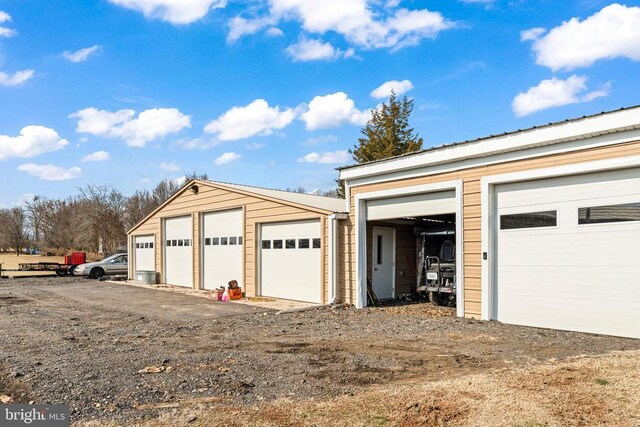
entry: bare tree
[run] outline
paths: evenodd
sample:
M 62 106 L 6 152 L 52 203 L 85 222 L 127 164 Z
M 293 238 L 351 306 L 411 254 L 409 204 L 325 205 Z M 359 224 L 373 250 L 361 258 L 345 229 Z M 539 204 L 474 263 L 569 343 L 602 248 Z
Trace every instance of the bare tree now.
M 4 235 L 7 244 L 15 250 L 16 255 L 20 255 L 24 246 L 28 243 L 27 224 L 27 219 L 24 210 L 20 207 L 16 207 L 9 209 L 3 209 L 0 213 L 0 222 L 4 231 Z
M 119 249 L 126 246 L 126 233 L 124 224 L 125 216 L 125 206 L 126 198 L 119 192 L 107 185 L 101 186 L 89 184 L 84 188 L 80 188 L 80 210 L 83 214 L 80 224 L 83 233 L 88 239 L 87 243 L 94 248 L 101 249 L 106 252 L 114 252 Z
M 31 228 L 33 238 L 33 242 L 38 246 L 42 237 L 44 216 L 45 210 L 46 200 L 36 195 L 32 199 L 25 202 L 25 211 L 28 223 Z

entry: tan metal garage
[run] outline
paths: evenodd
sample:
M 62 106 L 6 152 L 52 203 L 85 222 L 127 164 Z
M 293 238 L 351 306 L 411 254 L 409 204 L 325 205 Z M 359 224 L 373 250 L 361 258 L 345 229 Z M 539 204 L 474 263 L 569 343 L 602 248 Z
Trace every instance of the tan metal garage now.
M 638 283 L 637 251 L 640 229 L 640 106 L 429 149 L 422 152 L 372 163 L 342 168 L 340 174 L 346 185 L 349 218 L 341 230 L 347 246 L 343 254 L 340 287 L 345 300 L 363 308 L 367 303 L 366 292 L 367 282 L 386 261 L 379 256 L 379 247 L 394 234 L 408 233 L 420 221 L 424 224 L 446 224 L 456 235 L 449 256 L 455 264 L 455 285 L 458 315 L 535 326 L 626 336 L 640 338 L 640 293 Z M 390 249 L 396 251 L 393 260 L 396 270 L 387 273 L 393 291 L 406 277 L 407 267 L 401 266 L 407 256 L 400 251 L 408 246 L 396 238 Z
M 161 282 L 198 289 L 213 289 L 236 279 L 248 296 L 266 295 L 312 302 L 330 302 L 336 299 L 338 249 L 336 243 L 339 219 L 346 217 L 344 200 L 241 185 L 198 180 L 192 180 L 184 185 L 177 193 L 129 231 L 130 253 L 134 254 L 134 260 L 130 264 L 129 276 L 134 278 L 136 266 L 149 264 L 149 256 L 142 260 L 139 245 L 142 241 L 154 243 L 154 268 Z M 290 259 L 299 257 L 302 275 L 290 274 L 287 283 L 282 273 L 282 257 L 268 255 L 263 252 L 261 234 L 275 232 L 268 240 L 283 242 L 283 250 Z M 313 224 L 313 232 L 300 228 L 300 224 Z

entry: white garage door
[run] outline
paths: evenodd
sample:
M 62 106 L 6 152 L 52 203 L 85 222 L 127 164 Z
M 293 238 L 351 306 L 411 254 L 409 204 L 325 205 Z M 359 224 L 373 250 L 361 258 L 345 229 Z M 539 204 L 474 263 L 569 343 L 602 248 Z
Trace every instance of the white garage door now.
M 192 221 L 191 216 L 186 216 L 182 217 L 165 219 L 165 236 L 164 240 L 165 258 L 165 282 L 169 284 L 188 287 L 193 287 L 193 262 Z
M 379 220 L 430 215 L 448 214 L 456 212 L 456 206 L 455 191 L 449 190 L 429 193 L 425 193 L 371 200 L 367 202 L 367 220 Z
M 494 282 L 496 286 L 494 310 L 495 319 L 508 323 L 640 338 L 640 191 L 640 170 L 636 169 L 496 186 L 497 223 L 495 229 L 497 234 Z
M 320 220 L 269 224 L 264 224 L 261 228 L 261 295 L 294 300 L 321 303 L 321 247 Z
M 135 271 L 155 271 L 155 251 L 154 244 L 155 240 L 153 235 L 149 235 L 147 236 L 135 236 L 135 254 L 134 259 L 135 267 Z
M 236 280 L 242 287 L 242 260 L 243 238 L 242 228 L 243 224 L 242 217 L 242 209 L 222 212 L 208 213 L 203 216 L 203 283 L 205 289 L 213 289 L 227 285 L 229 281 Z

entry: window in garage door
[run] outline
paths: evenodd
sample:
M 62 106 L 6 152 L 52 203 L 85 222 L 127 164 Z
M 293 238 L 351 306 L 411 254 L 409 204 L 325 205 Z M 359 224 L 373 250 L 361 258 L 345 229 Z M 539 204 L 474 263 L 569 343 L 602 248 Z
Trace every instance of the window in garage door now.
M 640 203 L 640 169 L 618 171 L 499 185 L 495 187 L 495 200 L 498 219 L 494 244 L 494 318 L 507 323 L 625 336 L 640 338 L 640 287 L 637 279 L 640 275 Z M 539 212 L 546 213 L 543 220 L 550 224 L 551 212 L 557 212 L 556 226 L 503 229 L 501 226 L 505 218 L 534 212 L 540 220 Z

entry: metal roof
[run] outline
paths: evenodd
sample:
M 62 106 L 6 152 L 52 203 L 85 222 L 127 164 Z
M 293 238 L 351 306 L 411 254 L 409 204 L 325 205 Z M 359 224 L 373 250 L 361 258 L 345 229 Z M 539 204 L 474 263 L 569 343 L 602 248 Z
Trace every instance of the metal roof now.
M 277 190 L 253 186 L 236 184 L 214 181 L 204 181 L 220 186 L 243 191 L 272 198 L 277 199 L 328 211 L 339 213 L 347 212 L 345 199 L 334 198 L 294 192 L 282 190 Z
M 469 140 L 443 144 L 437 146 L 429 147 L 423 150 L 379 160 L 340 167 L 335 169 L 339 171 L 351 169 L 364 166 L 392 161 L 397 159 L 404 158 L 441 150 L 457 146 L 465 145 L 517 134 L 545 128 L 592 118 L 621 111 L 636 109 L 640 108 L 640 104 L 629 107 L 624 107 L 614 110 L 604 111 L 599 113 L 563 120 L 542 125 L 534 126 L 527 128 L 510 131 L 499 134 L 494 134 Z

